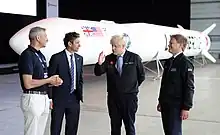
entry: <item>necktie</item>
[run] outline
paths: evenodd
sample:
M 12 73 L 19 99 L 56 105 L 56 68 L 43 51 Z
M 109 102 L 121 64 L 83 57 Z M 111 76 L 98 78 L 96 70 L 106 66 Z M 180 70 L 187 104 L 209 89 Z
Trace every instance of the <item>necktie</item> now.
M 123 57 L 121 56 L 119 56 L 117 60 L 117 69 L 121 77 L 122 69 L 123 61 Z
M 71 87 L 70 92 L 71 94 L 74 90 L 74 65 L 73 61 L 74 63 L 73 58 L 73 54 L 71 54 L 70 57 L 71 57 L 70 62 L 71 60 L 71 66 L 70 70 L 71 76 Z

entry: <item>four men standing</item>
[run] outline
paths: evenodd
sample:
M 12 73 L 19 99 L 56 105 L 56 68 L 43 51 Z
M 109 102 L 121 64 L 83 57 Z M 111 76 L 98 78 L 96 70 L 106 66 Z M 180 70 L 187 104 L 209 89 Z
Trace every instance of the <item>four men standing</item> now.
M 60 135 L 62 122 L 65 113 L 66 121 L 65 135 L 77 135 L 80 110 L 80 101 L 83 101 L 83 57 L 76 53 L 80 46 L 80 35 L 75 32 L 66 33 L 64 40 L 65 49 L 62 51 L 53 55 L 50 60 L 48 70 L 47 67 L 45 58 L 39 49 L 45 46 L 47 41 L 47 36 L 44 28 L 39 27 L 35 27 L 30 30 L 29 36 L 31 43 L 27 49 L 21 54 L 19 62 L 19 72 L 23 93 L 21 100 L 21 107 L 25 117 L 25 135 L 43 135 L 49 112 L 49 101 L 47 93 L 49 92 L 50 87 L 52 87 L 49 96 L 51 98 L 51 106 L 52 110 L 51 115 L 51 135 Z M 128 135 L 136 135 L 135 126 L 135 119 L 138 106 L 138 99 L 139 87 L 145 79 L 145 73 L 143 64 L 139 55 L 126 50 L 126 45 L 122 36 L 116 35 L 111 38 L 112 51 L 113 53 L 105 57 L 102 51 L 100 54 L 98 60 L 99 61 L 95 64 L 94 73 L 97 77 L 105 73 L 107 76 L 107 90 L 108 94 L 107 101 L 109 115 L 111 122 L 111 135 L 121 135 L 122 120 L 124 122 L 126 133 Z M 180 35 L 173 35 L 171 38 L 169 51 L 175 55 L 165 62 L 165 70 L 163 74 L 157 110 L 161 112 L 165 135 L 181 135 L 181 120 L 188 119 L 188 112 L 192 105 L 192 100 L 194 92 L 194 76 L 193 74 L 194 68 L 191 62 L 186 58 L 182 52 L 186 45 L 186 39 Z

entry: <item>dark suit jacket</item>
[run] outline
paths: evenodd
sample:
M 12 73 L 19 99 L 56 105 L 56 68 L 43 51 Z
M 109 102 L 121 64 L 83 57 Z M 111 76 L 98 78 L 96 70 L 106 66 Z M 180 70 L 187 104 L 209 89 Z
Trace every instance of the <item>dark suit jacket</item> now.
M 120 76 L 115 66 L 117 59 L 116 55 L 112 54 L 106 56 L 104 63 L 101 65 L 100 66 L 97 62 L 94 69 L 95 76 L 99 76 L 103 74 L 106 73 L 107 77 L 107 90 L 109 94 L 115 94 L 134 93 L 138 93 L 138 88 L 145 79 L 145 73 L 144 69 L 140 56 L 136 54 L 126 50 L 125 55 L 124 53 L 123 60 L 122 75 Z
M 60 77 L 63 81 L 63 84 L 58 87 L 53 87 L 52 90 L 52 98 L 54 103 L 56 102 L 63 103 L 68 100 L 68 96 L 70 91 L 71 83 L 71 78 L 68 60 L 66 54 L 65 50 L 62 51 L 56 54 L 52 55 L 51 59 L 50 59 L 48 71 L 49 76 L 56 75 L 56 74 L 60 76 Z M 82 101 L 83 103 L 83 57 L 75 53 L 74 53 L 76 65 L 76 93 L 77 99 Z

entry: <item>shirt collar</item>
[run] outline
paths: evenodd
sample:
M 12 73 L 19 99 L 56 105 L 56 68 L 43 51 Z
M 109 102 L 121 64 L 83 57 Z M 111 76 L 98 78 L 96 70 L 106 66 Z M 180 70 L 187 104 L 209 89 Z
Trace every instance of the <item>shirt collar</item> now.
M 182 53 L 182 51 L 178 53 L 173 55 L 174 59 L 175 58 L 180 54 Z
M 126 49 L 120 56 L 122 57 L 123 57 L 126 51 Z M 118 56 L 118 57 L 119 57 L 119 56 Z
M 75 53 L 70 53 L 66 48 L 65 50 L 66 54 L 69 56 L 73 54 Z
M 28 44 L 28 49 L 29 47 L 31 51 L 32 50 L 35 54 L 36 51 L 36 53 L 40 53 L 40 50 L 36 50 L 33 46 L 29 45 Z

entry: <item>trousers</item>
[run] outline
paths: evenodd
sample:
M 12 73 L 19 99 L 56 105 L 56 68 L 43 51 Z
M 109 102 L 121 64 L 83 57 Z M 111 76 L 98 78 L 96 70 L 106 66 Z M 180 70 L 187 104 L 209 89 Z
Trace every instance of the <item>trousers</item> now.
M 121 135 L 121 130 L 122 122 L 123 120 L 125 128 L 126 132 L 126 135 L 136 135 L 135 122 L 136 118 L 136 114 L 138 107 L 138 100 L 137 95 L 129 94 L 126 94 L 122 95 L 108 95 L 107 103 L 108 107 L 109 114 L 111 125 L 111 135 Z
M 51 112 L 51 135 L 60 135 L 62 126 L 63 119 L 64 115 L 66 119 L 65 128 L 65 135 L 77 135 L 79 122 L 80 112 L 80 102 L 76 97 L 76 96 L 74 93 L 74 91 L 68 99 L 67 97 L 68 101 L 64 103 L 66 104 L 61 103 L 58 101 L 54 101 L 53 108 L 53 109 Z M 63 100 L 65 100 L 64 98 Z
M 47 121 L 49 116 L 50 108 L 49 109 L 50 104 L 49 100 L 48 95 L 32 94 L 22 94 L 21 99 L 20 106 L 24 116 L 24 135 L 44 135 L 45 130 Z
M 165 135 L 182 135 L 182 121 L 180 115 L 181 117 L 181 109 L 180 105 L 174 105 L 166 103 L 161 103 L 161 112 L 163 127 Z

